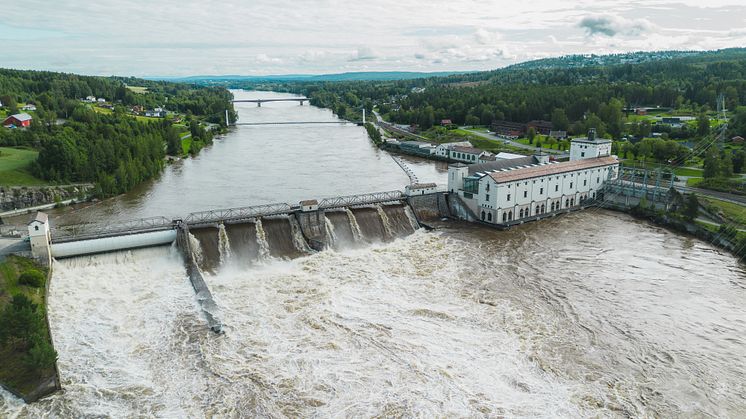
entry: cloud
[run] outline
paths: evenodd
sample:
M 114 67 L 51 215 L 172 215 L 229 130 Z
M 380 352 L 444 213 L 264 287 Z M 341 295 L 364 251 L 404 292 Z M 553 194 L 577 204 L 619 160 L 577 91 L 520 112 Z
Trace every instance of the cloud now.
M 277 64 L 282 63 L 282 59 L 275 57 L 271 57 L 266 54 L 258 54 L 255 58 L 257 63 L 264 64 Z
M 348 61 L 362 61 L 373 60 L 379 58 L 378 54 L 370 47 L 360 47 L 353 52 L 353 56 Z
M 654 27 L 647 19 L 627 19 L 619 16 L 611 15 L 593 15 L 582 18 L 578 25 L 581 28 L 585 29 L 589 36 L 598 35 L 604 35 L 610 37 L 618 35 L 637 36 L 643 33 L 648 32 Z

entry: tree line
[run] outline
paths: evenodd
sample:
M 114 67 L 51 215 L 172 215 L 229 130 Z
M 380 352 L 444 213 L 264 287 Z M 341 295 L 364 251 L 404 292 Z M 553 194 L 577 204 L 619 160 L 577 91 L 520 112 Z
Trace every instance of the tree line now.
M 212 131 L 206 129 L 199 121 L 213 122 L 225 128 L 225 109 L 235 121 L 236 115 L 231 102 L 232 94 L 224 88 L 206 87 L 146 80 L 81 76 L 69 74 L 0 69 L 0 99 L 11 113 L 17 101 L 36 104 L 35 118 L 30 128 L 21 130 L 0 129 L 0 145 L 29 147 L 39 150 L 39 155 L 31 169 L 35 176 L 54 182 L 95 182 L 97 196 L 106 197 L 127 191 L 139 183 L 156 175 L 163 169 L 165 155 L 182 155 L 181 138 L 177 129 L 167 120 L 138 121 L 127 112 L 126 105 L 139 105 L 149 107 L 165 105 L 168 109 L 184 113 L 192 135 L 191 153 L 212 142 Z M 105 98 L 116 103 L 112 113 L 97 113 L 79 99 L 90 95 Z M 148 93 L 142 94 L 133 93 L 126 85 L 135 85 L 148 88 Z

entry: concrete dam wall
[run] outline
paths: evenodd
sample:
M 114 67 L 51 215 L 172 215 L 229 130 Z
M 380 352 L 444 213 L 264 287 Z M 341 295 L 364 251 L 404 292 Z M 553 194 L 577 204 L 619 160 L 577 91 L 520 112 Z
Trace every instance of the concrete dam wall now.
M 319 211 L 270 216 L 236 222 L 227 222 L 190 228 L 190 233 L 197 248 L 194 252 L 196 261 L 200 269 L 206 272 L 216 272 L 221 266 L 230 263 L 240 267 L 247 267 L 272 259 L 292 259 L 326 249 L 342 250 L 378 242 L 387 242 L 413 233 L 419 226 L 410 208 L 404 204 L 395 204 Z

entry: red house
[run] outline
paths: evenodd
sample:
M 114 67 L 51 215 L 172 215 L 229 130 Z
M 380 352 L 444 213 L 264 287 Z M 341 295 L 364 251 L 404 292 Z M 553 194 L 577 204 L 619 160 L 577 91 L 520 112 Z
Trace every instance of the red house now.
M 9 116 L 4 120 L 2 125 L 5 126 L 26 127 L 30 126 L 32 119 L 31 115 L 24 113 L 16 114 Z

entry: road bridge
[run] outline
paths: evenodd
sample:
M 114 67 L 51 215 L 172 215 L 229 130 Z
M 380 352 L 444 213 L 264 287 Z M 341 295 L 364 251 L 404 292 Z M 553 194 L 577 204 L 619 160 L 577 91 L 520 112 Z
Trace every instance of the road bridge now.
M 256 103 L 258 107 L 261 107 L 262 103 L 279 102 L 299 102 L 300 105 L 303 106 L 305 102 L 311 101 L 310 99 L 305 97 L 299 97 L 295 98 L 279 98 L 257 99 L 235 99 L 230 102 L 235 103 Z

